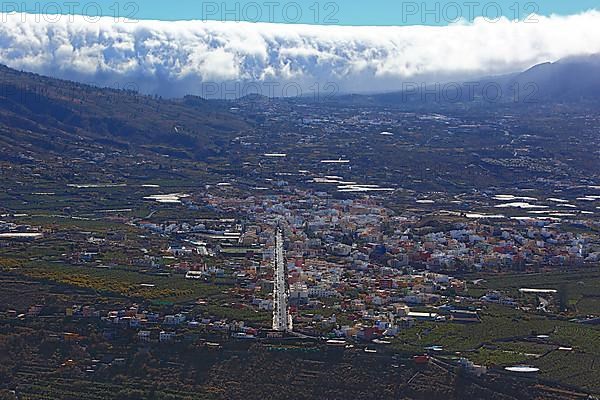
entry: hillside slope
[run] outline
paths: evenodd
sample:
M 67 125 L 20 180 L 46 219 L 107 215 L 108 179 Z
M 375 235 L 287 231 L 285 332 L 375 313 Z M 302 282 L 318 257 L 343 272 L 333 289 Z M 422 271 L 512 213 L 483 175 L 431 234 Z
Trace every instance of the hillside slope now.
M 201 159 L 222 151 L 222 145 L 237 133 L 249 129 L 249 125 L 239 117 L 231 113 L 225 103 L 204 101 L 197 99 L 164 100 L 160 98 L 140 95 L 132 91 L 107 89 L 20 72 L 0 65 L 0 158 L 9 159 L 22 152 L 47 152 L 65 155 L 82 148 L 91 149 L 116 150 L 141 153 L 150 152 L 195 159 Z

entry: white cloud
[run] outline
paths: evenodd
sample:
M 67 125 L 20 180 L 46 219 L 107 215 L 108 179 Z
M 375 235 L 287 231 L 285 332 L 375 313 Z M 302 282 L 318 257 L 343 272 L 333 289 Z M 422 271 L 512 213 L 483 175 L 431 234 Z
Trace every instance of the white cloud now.
M 537 17 L 538 23 L 513 22 L 506 19 L 493 23 L 480 18 L 471 23 L 461 22 L 447 27 L 359 27 L 207 22 L 196 21 L 162 22 L 158 21 L 116 22 L 111 18 L 90 21 L 78 16 L 38 18 L 27 14 L 3 14 L 0 26 L 0 62 L 12 67 L 58 77 L 112 86 L 117 82 L 121 87 L 134 82 L 145 92 L 178 97 L 190 93 L 203 95 L 205 82 L 276 82 L 281 85 L 293 82 L 301 85 L 305 90 L 317 83 L 322 86 L 334 81 L 342 91 L 364 92 L 400 89 L 403 82 L 424 82 L 438 80 L 462 79 L 519 71 L 541 62 L 554 61 L 567 56 L 600 53 L 600 11 L 589 11 L 578 15 Z

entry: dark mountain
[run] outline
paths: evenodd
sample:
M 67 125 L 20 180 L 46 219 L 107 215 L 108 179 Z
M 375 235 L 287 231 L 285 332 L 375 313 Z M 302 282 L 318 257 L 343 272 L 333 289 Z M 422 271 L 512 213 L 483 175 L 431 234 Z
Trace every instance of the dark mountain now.
M 248 129 L 249 125 L 238 116 L 229 112 L 229 105 L 224 102 L 212 102 L 197 98 L 187 98 L 179 100 L 164 100 L 158 97 L 144 96 L 132 91 L 101 88 L 17 71 L 0 65 L 0 150 L 0 157 L 5 158 L 24 150 L 40 153 L 49 152 L 64 155 L 82 148 L 100 148 L 104 151 L 115 149 L 138 153 L 150 152 L 196 159 L 201 159 L 222 151 L 222 145 L 240 132 Z
M 500 76 L 482 78 L 471 82 L 449 83 L 428 83 L 407 85 L 404 91 L 395 92 L 373 95 L 352 95 L 340 96 L 340 100 L 356 104 L 415 105 L 471 103 L 549 103 L 600 102 L 600 55 L 591 55 L 563 59 L 553 63 L 545 63 L 537 65 L 523 72 Z
M 534 84 L 538 91 L 537 96 L 540 100 L 564 102 L 583 100 L 591 100 L 596 101 L 600 100 L 600 55 L 596 55 L 566 58 L 554 63 L 545 63 L 537 65 L 522 73 L 508 79 L 507 85 L 513 85 L 517 84 L 521 87 Z

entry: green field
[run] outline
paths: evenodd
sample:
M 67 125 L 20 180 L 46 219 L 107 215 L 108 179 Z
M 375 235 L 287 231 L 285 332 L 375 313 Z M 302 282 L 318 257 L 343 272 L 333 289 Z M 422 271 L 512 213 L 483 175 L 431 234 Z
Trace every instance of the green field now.
M 170 302 L 183 302 L 190 301 L 200 298 L 205 298 L 220 294 L 223 289 L 207 283 L 187 280 L 182 275 L 164 276 L 152 275 L 120 268 L 78 267 L 58 264 L 28 263 L 27 266 L 16 269 L 12 272 L 37 280 L 55 282 L 61 284 L 94 290 L 102 294 L 109 294 L 127 297 L 134 299 Z
M 598 289 L 600 285 L 600 268 L 592 267 L 575 269 L 571 271 L 552 271 L 528 274 L 479 275 L 468 277 L 473 280 L 481 278 L 485 281 L 479 285 L 471 285 L 468 292 L 473 296 L 481 295 L 490 290 L 500 290 L 515 298 L 524 297 L 519 292 L 520 288 L 554 289 L 559 291 L 558 296 L 564 296 L 569 306 L 569 313 L 577 315 L 585 315 L 592 314 L 600 316 L 600 293 Z

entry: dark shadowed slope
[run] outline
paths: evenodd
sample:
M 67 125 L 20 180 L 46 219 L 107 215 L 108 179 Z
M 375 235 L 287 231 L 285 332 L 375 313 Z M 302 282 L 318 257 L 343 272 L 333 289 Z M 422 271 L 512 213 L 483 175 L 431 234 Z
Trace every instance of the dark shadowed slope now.
M 143 96 L 131 91 L 99 88 L 82 84 L 45 77 L 0 66 L 0 143 L 3 159 L 25 150 L 66 154 L 75 149 L 97 147 L 142 152 L 151 152 L 198 159 L 222 151 L 221 145 L 239 132 L 248 129 L 248 124 L 230 112 L 226 103 L 210 102 L 199 99 L 164 100 L 157 97 Z

